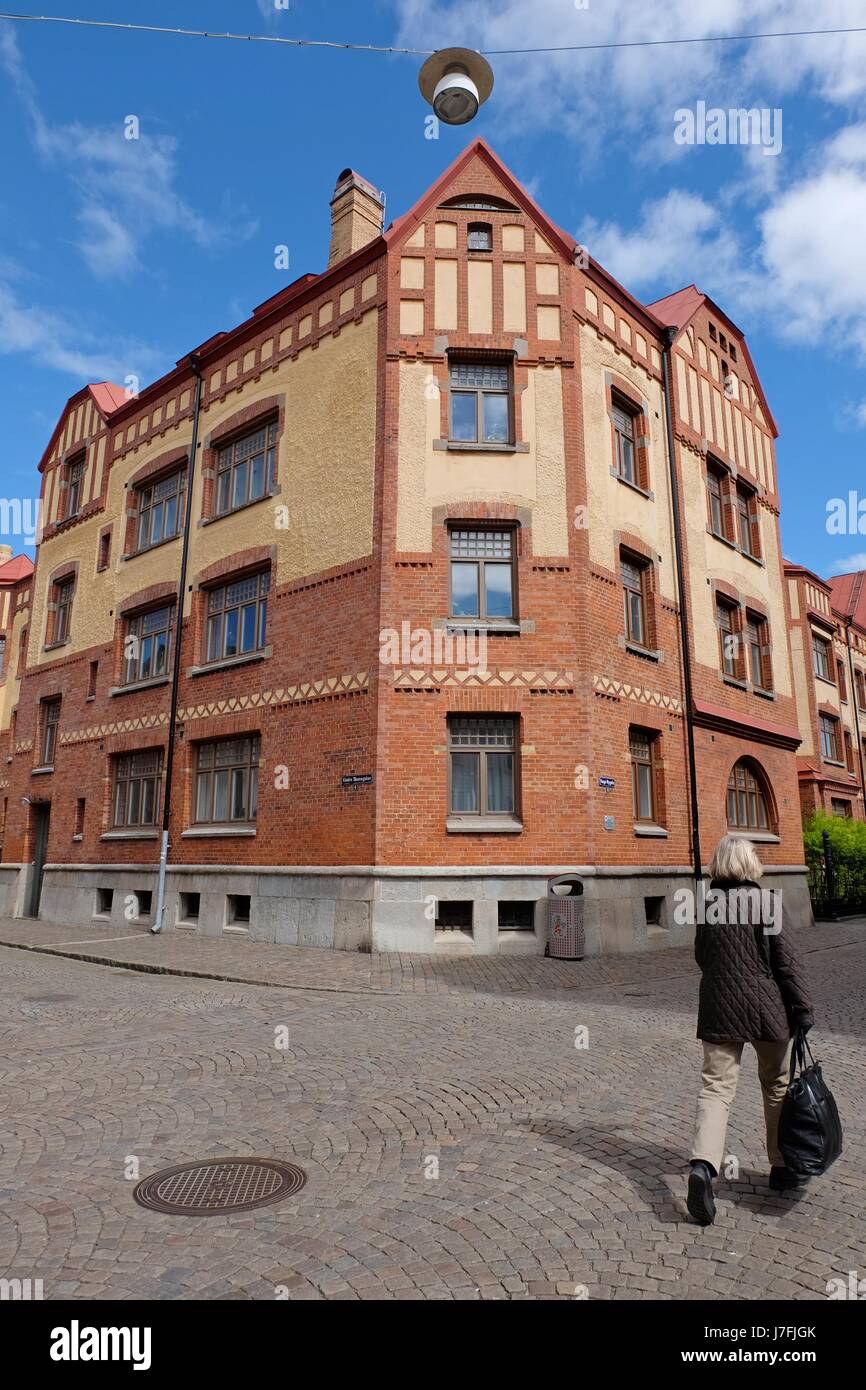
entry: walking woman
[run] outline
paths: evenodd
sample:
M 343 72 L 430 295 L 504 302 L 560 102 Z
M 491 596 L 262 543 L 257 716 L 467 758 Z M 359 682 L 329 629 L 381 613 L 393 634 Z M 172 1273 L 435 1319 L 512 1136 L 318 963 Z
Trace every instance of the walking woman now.
M 719 842 L 710 866 L 711 885 L 705 908 L 706 921 L 696 927 L 695 956 L 701 971 L 697 1036 L 703 1043 L 702 1089 L 699 1096 L 687 1202 L 689 1214 L 702 1225 L 712 1224 L 715 1217 L 713 1183 L 722 1165 L 729 1110 L 735 1095 L 744 1043 L 749 1042 L 755 1047 L 764 1105 L 771 1188 L 780 1191 L 800 1185 L 801 1179 L 787 1168 L 777 1145 L 779 1116 L 787 1085 L 791 1040 L 796 1029 L 812 1027 L 812 1008 L 798 952 L 778 894 L 763 892 L 757 887 L 764 870 L 751 842 L 740 836 L 726 835 Z

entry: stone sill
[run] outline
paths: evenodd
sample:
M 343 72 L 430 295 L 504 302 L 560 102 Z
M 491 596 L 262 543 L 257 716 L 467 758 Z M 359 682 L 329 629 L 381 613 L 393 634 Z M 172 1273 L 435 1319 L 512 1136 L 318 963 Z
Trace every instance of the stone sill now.
M 646 823 L 634 823 L 633 829 L 636 836 L 656 838 L 668 838 L 668 832 L 666 828 L 654 824 Z
M 449 833 L 488 833 L 511 834 L 521 833 L 523 829 L 523 822 L 514 816 L 450 815 L 446 818 L 446 828 Z
M 229 826 L 223 827 L 191 828 L 182 832 L 181 838 L 205 838 L 231 836 L 254 837 L 256 833 L 256 827 Z
M 123 562 L 127 562 L 148 554 L 162 547 L 170 544 L 182 538 L 182 529 L 170 537 L 165 537 L 158 541 L 134 551 L 123 554 L 121 558 Z
M 111 688 L 108 692 L 109 697 L 113 698 L 161 687 L 170 683 L 171 677 L 166 675 Z
M 623 476 L 615 467 L 610 466 L 610 475 L 615 478 L 621 483 L 647 500 L 654 501 L 654 492 L 643 487 L 639 484 Z
M 754 843 L 769 844 L 777 844 L 781 843 L 780 837 L 772 833 L 758 832 L 751 832 L 740 830 L 728 832 L 736 834 Z M 774 866 L 766 866 L 772 871 Z
M 43 645 L 43 652 L 51 652 L 62 648 L 70 644 L 72 638 L 67 638 L 60 641 Z
M 461 442 L 445 440 L 438 442 L 439 448 L 447 452 L 462 453 L 478 453 L 513 454 L 523 451 L 518 443 L 501 443 Z
M 239 666 L 262 661 L 270 658 L 273 654 L 273 646 L 267 646 L 266 648 L 256 651 L 202 665 L 187 668 L 186 673 L 187 678 L 195 678 Z
M 31 769 L 31 776 L 40 776 L 52 774 L 54 771 L 54 765 L 42 765 Z
M 197 523 L 199 527 L 206 527 L 235 516 L 251 507 L 259 505 L 281 494 L 281 485 L 276 485 L 270 491 L 266 492 L 260 497 L 252 499 L 224 512 L 207 517 L 200 518 Z
M 523 630 L 522 624 L 511 622 L 504 623 L 488 622 L 481 620 L 469 619 L 465 621 L 448 618 L 445 623 L 445 630 L 450 633 L 455 632 L 477 632 L 492 636 L 499 635 L 511 635 L 520 636 Z
M 135 830 L 133 831 L 113 831 L 104 833 L 100 837 L 100 841 L 121 841 L 144 840 L 155 840 L 159 838 L 159 830 Z
M 655 650 L 642 647 L 639 645 L 625 640 L 623 644 L 624 650 L 643 659 L 659 663 L 662 658 L 662 654 L 661 650 Z

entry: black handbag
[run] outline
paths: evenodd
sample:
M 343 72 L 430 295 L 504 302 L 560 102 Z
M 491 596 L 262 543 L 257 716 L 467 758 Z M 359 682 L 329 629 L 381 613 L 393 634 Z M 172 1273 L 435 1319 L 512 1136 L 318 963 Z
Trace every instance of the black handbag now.
M 820 1063 L 815 1062 L 803 1030 L 798 1028 L 792 1043 L 789 1082 L 781 1111 L 778 1136 L 778 1145 L 787 1166 L 792 1172 L 807 1176 L 817 1176 L 825 1172 L 839 1156 L 842 1150 L 842 1128 L 835 1100 L 823 1077 Z M 805 1061 L 807 1052 L 810 1065 Z

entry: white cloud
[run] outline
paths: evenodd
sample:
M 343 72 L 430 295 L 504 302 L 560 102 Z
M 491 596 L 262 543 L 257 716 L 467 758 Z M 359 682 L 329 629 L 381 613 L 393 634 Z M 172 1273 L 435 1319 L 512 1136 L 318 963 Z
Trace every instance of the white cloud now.
M 578 239 L 616 278 L 631 288 L 645 287 L 669 282 L 672 288 L 679 288 L 686 266 L 689 280 L 698 278 L 702 269 L 712 265 L 731 272 L 735 271 L 737 250 L 733 237 L 722 224 L 718 210 L 699 196 L 674 188 L 663 197 L 642 205 L 638 225 L 625 231 L 616 224 L 587 219 L 580 229 Z
M 0 68 L 7 74 L 28 119 L 34 147 L 45 161 L 64 168 L 77 194 L 79 236 L 75 243 L 92 272 L 100 278 L 126 278 L 141 269 L 141 246 L 146 237 L 155 232 L 179 232 L 207 250 L 247 238 L 255 232 L 257 224 L 245 214 L 225 208 L 219 217 L 204 217 L 192 208 L 178 188 L 177 142 L 172 136 L 141 132 L 139 139 L 126 139 L 122 122 L 110 127 L 92 127 L 76 122 L 54 126 L 44 118 L 33 82 L 24 65 L 11 25 L 0 23 Z
M 107 347 L 105 333 L 84 329 L 78 320 L 71 320 L 58 311 L 47 309 L 15 289 L 8 281 L 0 280 L 0 354 L 17 354 L 32 358 L 39 365 L 71 375 L 79 382 L 107 380 L 122 382 L 127 375 L 137 375 L 143 380 L 149 379 L 165 366 L 164 355 L 142 343 L 119 341 Z
M 497 83 L 489 110 L 493 123 L 510 136 L 548 130 L 580 137 L 581 160 L 622 144 L 637 159 L 682 159 L 684 150 L 673 143 L 674 111 L 701 98 L 711 105 L 746 107 L 769 104 L 804 87 L 841 110 L 866 96 L 866 33 L 805 38 L 765 39 L 746 44 L 708 43 L 491 56 Z M 398 45 L 425 47 L 458 44 L 487 51 L 617 43 L 727 34 L 842 28 L 866 24 L 862 0 L 760 0 L 669 0 L 664 5 L 639 3 L 635 0 L 595 0 L 583 11 L 561 0 L 393 0 L 399 20 Z
M 840 575 L 866 569 L 866 553 L 861 552 L 848 557 L 848 558 L 837 562 L 832 565 L 829 570 L 829 575 Z

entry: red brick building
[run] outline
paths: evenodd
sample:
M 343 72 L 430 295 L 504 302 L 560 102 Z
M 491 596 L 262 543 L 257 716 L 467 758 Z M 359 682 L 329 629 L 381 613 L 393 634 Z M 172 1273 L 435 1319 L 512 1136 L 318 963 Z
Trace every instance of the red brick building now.
M 775 424 L 742 334 L 719 307 L 693 287 L 643 306 L 546 216 L 482 140 L 475 141 L 405 215 L 382 232 L 382 205 L 372 185 L 346 169 L 333 196 L 330 264 L 265 301 L 244 323 L 207 341 L 132 400 L 107 384 L 86 387 L 69 401 L 40 465 L 46 524 L 35 573 L 27 664 L 18 701 L 0 907 L 62 920 L 151 919 L 154 902 L 184 510 L 200 378 L 188 574 L 182 598 L 181 664 L 166 927 L 354 949 L 541 951 L 548 878 L 571 871 L 584 880 L 588 950 L 634 950 L 687 938 L 671 913 L 670 892 L 692 874 L 687 723 L 692 722 L 703 864 L 729 825 L 753 837 L 796 918 L 808 919 L 797 776 L 798 729 L 779 536 Z M 688 702 L 680 628 L 684 602 L 692 696 Z
M 802 743 L 797 758 L 801 805 L 804 819 L 817 810 L 854 819 L 866 819 L 863 789 L 866 758 L 866 604 L 863 597 L 864 572 L 848 574 L 826 581 L 803 567 L 786 561 L 785 565 L 791 621 L 790 635 Z

